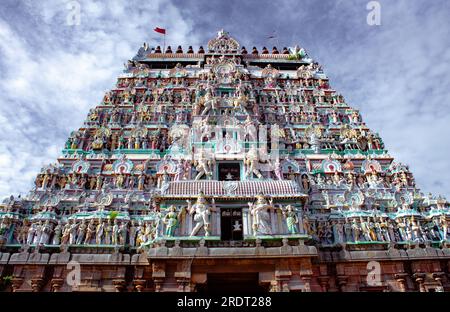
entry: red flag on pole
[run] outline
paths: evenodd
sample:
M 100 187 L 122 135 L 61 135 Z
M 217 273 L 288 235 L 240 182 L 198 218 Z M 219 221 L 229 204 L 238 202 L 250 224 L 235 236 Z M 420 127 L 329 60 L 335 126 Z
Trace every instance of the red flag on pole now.
M 157 27 L 154 29 L 154 31 L 159 33 L 162 34 L 166 34 L 166 29 L 161 28 Z

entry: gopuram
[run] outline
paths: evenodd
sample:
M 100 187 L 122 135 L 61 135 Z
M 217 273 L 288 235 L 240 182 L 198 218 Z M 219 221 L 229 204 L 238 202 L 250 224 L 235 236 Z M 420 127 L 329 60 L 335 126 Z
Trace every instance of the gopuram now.
M 81 128 L 71 133 L 57 162 L 44 167 L 36 178 L 34 187 L 26 196 L 6 198 L 0 205 L 0 286 L 3 291 L 84 291 L 157 292 L 161 291 L 224 292 L 228 290 L 253 292 L 286 291 L 342 292 L 353 291 L 450 291 L 449 207 L 445 197 L 421 194 L 407 165 L 396 162 L 386 149 L 380 136 L 367 127 L 357 110 L 348 106 L 343 96 L 333 90 L 321 66 L 302 48 L 247 49 L 226 32 L 220 31 L 203 49 L 151 47 L 145 43 L 134 58 L 128 61 L 116 84 L 89 113 Z

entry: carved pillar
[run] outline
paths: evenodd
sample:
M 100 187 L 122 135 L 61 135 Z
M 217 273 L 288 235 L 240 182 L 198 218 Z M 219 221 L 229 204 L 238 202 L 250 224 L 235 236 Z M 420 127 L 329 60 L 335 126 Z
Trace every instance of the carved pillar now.
M 206 284 L 207 282 L 207 274 L 205 273 L 193 273 L 191 277 L 191 281 L 190 285 L 192 293 L 193 292 L 197 292 L 198 290 L 198 286 L 201 286 Z
M 134 280 L 133 283 L 137 292 L 142 292 L 145 288 L 146 284 L 146 280 L 142 279 L 136 279 L 138 280 Z
M 339 288 L 340 292 L 345 292 L 348 280 L 348 276 L 340 275 L 341 276 L 337 276 L 337 284 Z
M 278 292 L 289 292 L 290 290 L 289 285 L 290 275 L 289 277 L 285 276 L 277 276 L 276 279 L 277 280 L 271 281 L 271 287 L 273 290 L 271 291 Z
M 16 291 L 20 289 L 20 288 L 23 283 L 23 278 L 17 277 L 13 277 L 11 281 L 11 285 L 13 292 L 18 292 Z
M 190 272 L 175 272 L 175 276 L 178 286 L 178 292 L 190 292 L 191 290 L 191 279 Z
M 165 271 L 165 262 L 162 261 L 152 262 L 152 277 L 154 281 L 155 288 L 155 292 L 159 292 L 162 290 L 162 286 L 164 282 L 166 276 Z
M 319 275 L 318 280 L 323 292 L 328 292 L 329 284 L 329 277 L 327 276 L 320 276 Z
M 270 287 L 269 292 L 279 292 L 281 291 L 280 282 L 277 280 L 272 280 L 270 283 Z
M 422 292 L 426 292 L 425 286 L 424 285 L 425 277 L 425 273 L 415 273 L 413 276 L 413 277 L 418 285 L 419 285 L 419 291 Z
M 64 282 L 65 281 L 61 278 L 53 278 L 51 281 L 51 288 L 53 292 L 59 292 L 59 291 L 62 286 Z
M 442 280 L 445 275 L 445 273 L 443 272 L 435 272 L 432 274 L 433 280 L 434 278 L 437 283 L 440 290 L 443 291 L 443 285 Z
M 191 261 L 189 260 L 186 260 L 178 262 L 177 266 L 177 270 L 175 273 L 175 277 L 178 284 L 178 291 L 181 292 L 187 292 L 191 291 Z
M 319 266 L 319 270 L 320 274 L 317 279 L 319 284 L 320 285 L 323 292 L 328 292 L 329 286 L 329 280 L 330 278 L 328 272 L 328 266 L 323 264 Z
M 299 273 L 304 285 L 303 291 L 306 292 L 311 292 L 310 282 L 313 274 L 311 262 L 312 261 L 308 258 L 309 259 L 302 259 L 302 260 L 300 264 Z M 299 244 L 303 244 L 302 240 L 301 242 L 300 240 Z
M 190 278 L 182 277 L 178 276 L 178 277 L 175 275 L 178 286 L 178 292 L 189 292 L 191 291 Z
M 164 278 L 154 278 L 155 292 L 161 292 L 163 283 L 164 283 Z
M 311 292 L 310 282 L 311 280 L 311 276 L 302 276 L 302 280 L 304 281 L 304 291 L 307 292 Z
M 394 277 L 396 280 L 398 284 L 401 293 L 402 292 L 406 292 L 406 281 L 407 273 L 397 273 L 399 274 L 395 274 Z
M 144 278 L 144 267 L 142 266 L 135 266 L 134 268 L 134 272 L 133 283 L 134 287 L 137 292 L 141 292 L 144 291 L 147 286 L 147 279 Z M 148 261 L 145 256 L 143 252 L 139 257 L 140 259 L 141 257 L 144 262 L 144 263 Z
M 32 278 L 31 280 L 31 284 L 32 292 L 39 292 L 41 288 L 43 285 L 43 279 L 41 278 Z
M 290 291 L 289 286 L 289 282 L 291 278 L 292 274 L 291 270 L 289 268 L 289 264 L 287 261 L 281 260 L 276 264 L 275 276 L 276 284 L 274 283 L 275 288 L 278 289 L 275 291 L 284 292 L 288 292 Z
M 114 279 L 113 282 L 113 284 L 116 290 L 116 292 L 123 292 L 125 288 L 125 284 L 126 284 L 124 279 Z

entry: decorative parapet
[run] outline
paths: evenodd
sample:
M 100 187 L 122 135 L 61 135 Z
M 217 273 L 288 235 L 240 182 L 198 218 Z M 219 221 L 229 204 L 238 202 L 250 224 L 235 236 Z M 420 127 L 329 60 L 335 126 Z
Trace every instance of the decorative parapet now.
M 305 198 L 308 196 L 301 192 L 298 185 L 295 181 L 285 180 L 280 181 L 183 181 L 169 182 L 168 186 L 165 191 L 161 194 L 161 198 L 190 198 L 195 197 L 199 190 L 202 190 L 206 197 L 235 198 L 254 198 L 256 194 L 260 192 L 269 195 L 274 198 L 282 197 L 297 198 Z
M 276 247 L 264 247 L 259 239 L 255 246 L 249 247 L 236 246 L 220 247 L 207 247 L 205 243 L 205 239 L 197 239 L 192 247 L 180 247 L 180 243 L 178 242 L 172 247 L 166 247 L 165 241 L 156 246 L 147 249 L 147 257 L 150 259 L 178 258 L 176 259 L 191 258 L 250 258 L 261 257 L 265 258 L 294 257 L 318 257 L 318 252 L 315 246 L 306 246 L 303 239 L 297 240 L 295 244 L 292 241 L 290 245 L 284 238 L 282 246 Z

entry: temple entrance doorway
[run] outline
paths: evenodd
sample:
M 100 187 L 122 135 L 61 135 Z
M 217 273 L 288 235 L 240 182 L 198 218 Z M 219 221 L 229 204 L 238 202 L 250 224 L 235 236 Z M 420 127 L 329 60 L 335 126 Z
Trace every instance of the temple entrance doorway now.
M 259 284 L 259 277 L 258 273 L 207 273 L 207 282 L 202 285 L 198 285 L 197 292 L 201 293 L 214 294 L 220 295 L 230 293 L 260 294 L 266 293 L 267 289 Z
M 221 241 L 227 240 L 225 241 L 236 240 L 243 240 L 243 229 L 242 208 L 221 208 Z

